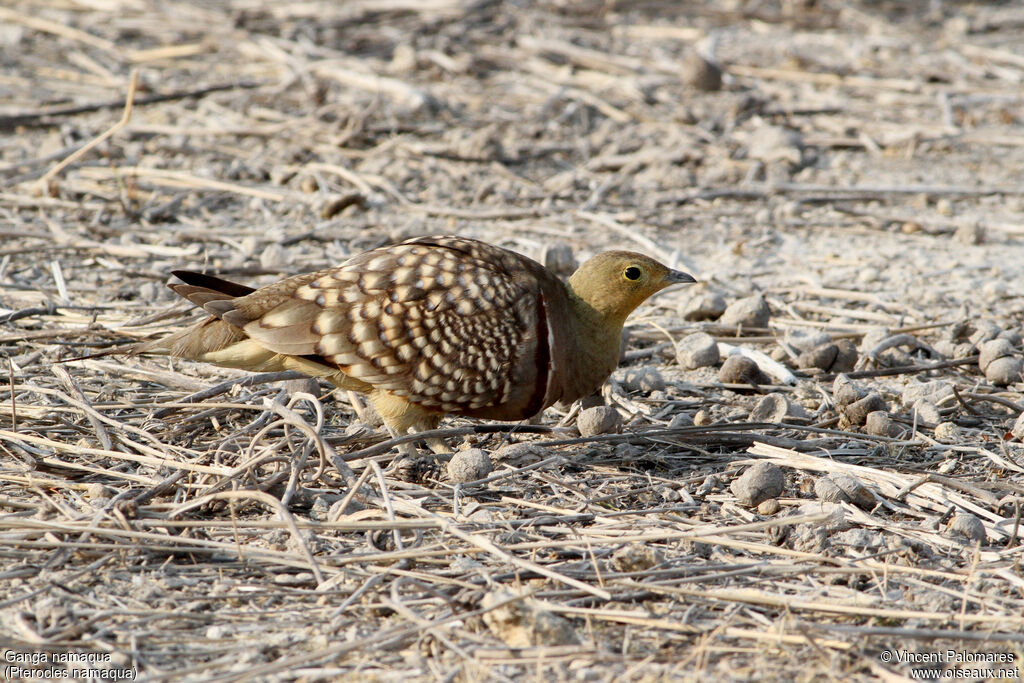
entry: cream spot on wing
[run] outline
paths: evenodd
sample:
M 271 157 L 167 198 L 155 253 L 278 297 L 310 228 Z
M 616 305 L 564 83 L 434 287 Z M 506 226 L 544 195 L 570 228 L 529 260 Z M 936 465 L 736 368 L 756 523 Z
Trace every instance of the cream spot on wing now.
M 360 356 L 367 358 L 371 358 L 379 354 L 385 353 L 387 350 L 383 343 L 375 337 L 373 338 L 359 343 L 358 348 Z
M 278 328 L 287 327 L 302 323 L 306 316 L 306 312 L 302 307 L 282 305 L 275 308 L 260 318 L 260 326 L 267 328 Z
M 377 339 L 377 327 L 371 322 L 358 322 L 352 328 L 351 336 L 355 344 Z
M 361 288 L 366 292 L 387 290 L 390 284 L 388 275 L 387 273 L 367 272 L 363 276 L 360 282 Z

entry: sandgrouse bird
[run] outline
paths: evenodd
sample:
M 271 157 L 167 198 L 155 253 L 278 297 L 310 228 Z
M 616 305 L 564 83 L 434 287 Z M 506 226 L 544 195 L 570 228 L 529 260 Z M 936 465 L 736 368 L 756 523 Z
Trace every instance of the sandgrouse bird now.
M 445 413 L 511 422 L 528 418 L 561 400 L 565 404 L 595 392 L 618 364 L 622 326 L 628 315 L 649 296 L 671 284 L 695 282 L 694 278 L 640 254 L 622 251 L 603 252 L 584 263 L 566 284 L 539 263 L 508 250 L 464 237 L 421 237 L 356 255 L 337 267 L 294 276 L 256 290 L 195 272 L 174 271 L 182 283 L 169 284 L 171 289 L 211 315 L 192 327 L 134 348 L 132 353 L 156 353 L 254 371 L 294 370 L 328 380 L 340 388 L 366 394 L 386 424 L 395 434 L 436 428 Z

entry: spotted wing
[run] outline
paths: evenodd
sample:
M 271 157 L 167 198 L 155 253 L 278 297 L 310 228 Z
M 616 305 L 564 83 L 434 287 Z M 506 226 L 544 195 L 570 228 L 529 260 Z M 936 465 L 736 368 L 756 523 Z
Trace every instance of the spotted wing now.
M 234 302 L 239 313 L 226 313 L 223 318 L 231 322 L 232 314 L 251 338 L 276 353 L 320 357 L 350 376 L 426 407 L 441 411 L 497 419 L 520 419 L 538 412 L 545 396 L 549 356 L 544 274 L 537 263 L 506 250 L 471 240 L 452 238 L 422 238 L 364 253 L 333 269 L 315 274 L 291 289 L 288 296 L 279 300 L 281 282 L 269 308 L 253 304 L 248 312 L 246 298 L 256 299 L 262 290 Z

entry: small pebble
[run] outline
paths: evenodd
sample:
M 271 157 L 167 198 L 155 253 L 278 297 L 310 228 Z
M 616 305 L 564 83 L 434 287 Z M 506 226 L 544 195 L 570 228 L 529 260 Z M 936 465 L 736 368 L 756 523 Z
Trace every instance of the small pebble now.
M 878 551 L 886 548 L 886 540 L 882 533 L 876 532 L 861 528 L 853 528 L 839 532 L 831 539 L 833 544 L 837 546 L 854 549 L 862 553 L 866 551 Z
M 960 537 L 968 540 L 973 543 L 980 543 L 984 546 L 987 542 L 987 535 L 983 524 L 981 520 L 973 514 L 965 512 L 958 512 L 950 523 L 946 530 L 946 535 L 953 538 Z
M 681 413 L 672 417 L 668 425 L 668 429 L 677 429 L 694 426 L 694 417 L 686 413 Z
M 983 371 L 987 370 L 988 366 L 997 359 L 1005 357 L 1011 357 L 1015 355 L 1015 351 L 1014 347 L 1010 341 L 1004 338 L 996 338 L 983 342 L 979 347 L 979 358 L 978 362 L 979 368 Z
M 659 370 L 655 367 L 644 366 L 626 368 L 622 375 L 621 384 L 626 391 L 631 392 L 640 392 L 648 394 L 655 391 L 664 391 L 666 387 L 664 378 Z
M 676 350 L 677 363 L 684 368 L 690 370 L 717 365 L 720 360 L 720 356 L 717 343 L 712 336 L 706 333 L 701 332 L 685 336 L 679 343 Z
M 693 418 L 693 424 L 696 426 L 707 426 L 713 424 L 714 421 L 709 412 L 703 409 L 697 411 Z
M 823 370 L 828 370 L 832 365 L 838 356 L 839 350 L 835 343 L 831 342 L 827 342 L 799 354 L 796 360 L 797 366 L 802 369 L 815 368 Z
M 962 433 L 961 428 L 956 424 L 952 422 L 941 422 L 935 426 L 933 434 L 935 439 L 944 443 L 956 443 L 961 439 Z M 1024 427 L 1021 431 L 1024 432 Z
M 85 485 L 83 492 L 83 496 L 85 499 L 95 501 L 101 499 L 106 499 L 111 497 L 113 493 L 113 489 L 97 482 L 93 482 Z
M 889 408 L 884 400 L 878 393 L 872 392 L 866 396 L 846 406 L 843 410 L 844 414 L 852 425 L 865 425 L 869 413 L 880 411 L 885 412 Z
M 927 382 L 910 381 L 905 387 L 901 396 L 901 404 L 906 407 L 912 407 L 920 401 L 926 401 L 937 405 L 953 395 L 953 384 L 945 380 L 935 380 Z
M 576 422 L 577 428 L 581 435 L 585 437 L 608 433 L 616 433 L 621 431 L 622 419 L 617 410 L 609 406 L 599 406 L 586 409 L 580 412 Z
M 803 142 L 800 132 L 789 127 L 772 125 L 763 123 L 750 132 L 747 142 L 747 158 L 760 160 L 769 164 L 777 162 L 788 162 L 792 164 L 799 164 L 802 158 Z
M 648 570 L 664 562 L 663 554 L 657 548 L 639 543 L 633 543 L 614 551 L 611 560 L 611 566 L 618 572 L 640 572 Z
M 827 370 L 834 373 L 839 372 L 845 372 L 854 371 L 859 357 L 856 345 L 850 339 L 840 339 L 835 342 L 838 352 L 831 366 Z
M 572 274 L 576 269 L 578 265 L 570 245 L 564 243 L 548 244 L 544 248 L 541 260 L 545 267 L 559 275 L 568 276 Z
M 756 363 L 748 357 L 738 354 L 734 354 L 727 357 L 718 373 L 719 381 L 729 384 L 757 384 L 761 379 L 761 373 Z
M 720 90 L 722 85 L 722 72 L 719 66 L 694 51 L 690 51 L 684 58 L 681 67 L 680 77 L 685 84 L 702 91 L 710 92 Z
M 867 414 L 865 421 L 865 432 L 869 434 L 877 436 L 898 437 L 904 433 L 902 427 L 893 421 L 885 410 L 876 410 Z
M 812 331 L 804 331 L 796 329 L 791 329 L 786 332 L 784 340 L 786 344 L 794 349 L 799 353 L 807 352 L 819 346 L 834 342 L 832 338 L 828 333 Z
M 453 454 L 447 466 L 447 470 L 451 481 L 457 483 L 475 481 L 486 477 L 493 471 L 493 464 L 488 454 L 480 448 L 471 448 Z
M 994 360 L 986 367 L 985 372 L 986 379 L 993 384 L 999 386 L 1005 386 L 1016 383 L 1024 377 L 1024 358 L 1018 357 L 1002 357 Z
M 496 449 L 491 455 L 492 462 L 504 463 L 514 467 L 523 467 L 541 461 L 548 455 L 544 448 L 529 442 L 507 444 Z
M 1022 337 L 1021 331 L 1009 329 L 1000 332 L 998 336 L 1009 341 L 1014 347 L 1019 348 L 1024 344 L 1024 337 Z
M 814 491 L 815 495 L 819 500 L 832 503 L 843 502 L 849 502 L 849 498 L 841 488 L 828 476 L 824 476 L 815 480 L 814 485 Z
M 800 420 L 808 417 L 802 405 L 790 401 L 783 393 L 771 393 L 762 397 L 749 415 L 749 421 L 754 422 L 761 422 L 782 423 L 788 418 Z
M 775 464 L 768 462 L 758 462 L 746 469 L 742 475 L 731 482 L 730 489 L 740 504 L 754 508 L 762 502 L 771 498 L 777 498 L 784 491 L 785 477 L 781 469 Z
M 984 283 L 981 288 L 981 294 L 985 299 L 994 300 L 998 300 L 1007 297 L 1009 290 L 1006 283 L 1000 280 L 991 280 Z
M 737 300 L 728 306 L 718 322 L 723 325 L 750 328 L 761 328 L 766 327 L 770 319 L 770 310 L 762 295 L 755 295 Z
M 757 507 L 758 514 L 769 516 L 778 513 L 781 508 L 779 501 L 775 498 L 771 498 L 761 502 Z
M 679 309 L 680 316 L 686 321 L 701 321 L 716 320 L 723 314 L 727 307 L 725 298 L 721 293 L 705 291 L 697 293 L 684 303 Z
M 791 530 L 789 537 L 789 543 L 794 550 L 811 553 L 820 553 L 829 547 L 829 530 L 822 526 L 813 526 L 809 524 L 798 524 Z M 808 514 L 821 514 L 818 509 Z
M 841 374 L 834 379 L 832 390 L 833 398 L 837 406 L 841 408 L 849 405 L 859 400 L 865 396 L 865 392 L 845 375 Z
M 863 509 L 869 510 L 875 507 L 876 503 L 875 497 L 867 487 L 858 479 L 852 475 L 844 473 L 830 475 L 830 478 L 835 484 L 845 495 L 849 501 Z

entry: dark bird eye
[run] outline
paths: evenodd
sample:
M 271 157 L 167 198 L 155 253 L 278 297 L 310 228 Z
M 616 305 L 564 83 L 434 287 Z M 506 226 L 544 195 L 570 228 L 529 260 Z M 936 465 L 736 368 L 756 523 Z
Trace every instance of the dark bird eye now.
M 639 280 L 642 274 L 641 268 L 634 266 L 629 266 L 624 272 L 624 277 L 629 280 L 634 281 Z

